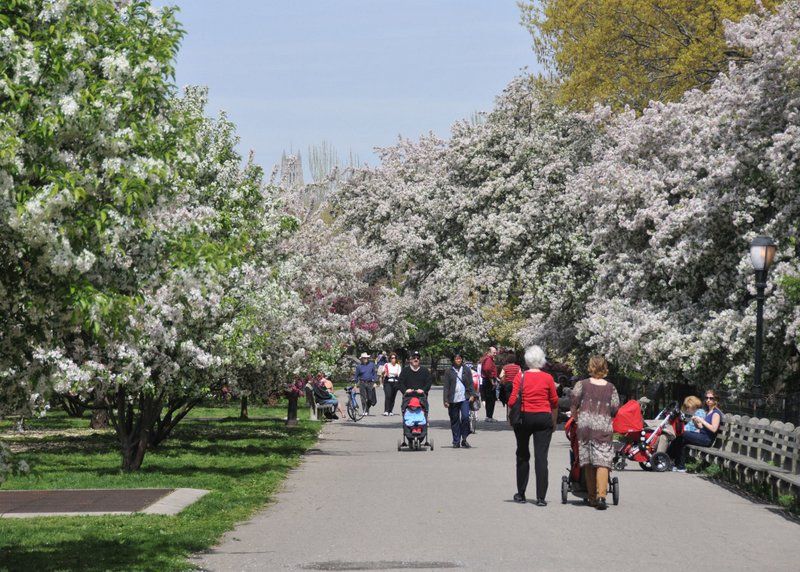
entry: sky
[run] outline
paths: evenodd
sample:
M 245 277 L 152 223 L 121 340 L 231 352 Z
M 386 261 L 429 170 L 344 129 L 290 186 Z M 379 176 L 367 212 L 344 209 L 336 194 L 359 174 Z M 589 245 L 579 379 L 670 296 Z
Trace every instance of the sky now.
M 177 60 L 176 81 L 180 87 L 190 84 L 209 86 L 209 113 L 225 110 L 237 126 L 243 155 L 253 149 L 257 162 L 269 171 L 285 151 L 299 150 L 305 159 L 309 145 L 332 144 L 344 159 L 352 151 L 364 163 L 376 165 L 375 147 L 393 146 L 399 136 L 414 139 L 431 131 L 446 138 L 454 121 L 468 118 L 476 111 L 490 111 L 495 97 L 526 66 L 530 72 L 538 69 L 529 33 L 519 24 L 520 12 L 514 0 L 155 0 L 155 6 L 176 5 L 180 8 L 178 18 L 186 32 Z

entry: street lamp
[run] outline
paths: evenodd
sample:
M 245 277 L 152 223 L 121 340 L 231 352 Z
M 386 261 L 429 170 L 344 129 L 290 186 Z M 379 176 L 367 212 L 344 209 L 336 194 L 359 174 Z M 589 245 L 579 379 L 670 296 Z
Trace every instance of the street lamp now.
M 759 394 L 761 389 L 761 359 L 763 339 L 763 312 L 767 274 L 775 256 L 776 244 L 772 238 L 760 236 L 754 238 L 750 247 L 750 255 L 752 264 L 755 271 L 757 308 L 756 342 L 755 351 L 755 364 L 754 381 L 752 389 L 753 394 Z

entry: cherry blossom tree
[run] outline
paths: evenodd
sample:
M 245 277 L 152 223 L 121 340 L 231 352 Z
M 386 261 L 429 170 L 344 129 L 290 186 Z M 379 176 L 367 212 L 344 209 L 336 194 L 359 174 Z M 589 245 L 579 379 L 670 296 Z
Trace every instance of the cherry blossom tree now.
M 769 276 L 765 347 L 767 381 L 775 391 L 797 375 L 799 309 L 776 284 L 799 272 L 795 246 L 800 215 L 798 149 L 800 91 L 796 78 L 800 63 L 800 3 L 786 1 L 774 15 L 750 16 L 726 29 L 728 44 L 750 54 L 749 61 L 720 75 L 708 92 L 690 91 L 677 103 L 650 105 L 640 118 L 629 112 L 610 121 L 591 165 L 581 171 L 570 186 L 569 193 L 586 199 L 592 244 L 598 255 L 598 280 L 581 328 L 589 344 L 629 368 L 666 381 L 679 379 L 701 384 L 724 384 L 736 389 L 748 388 L 752 369 L 755 320 L 754 280 L 748 252 L 750 240 L 757 234 L 773 236 L 779 244 L 776 262 Z
M 522 75 L 511 83 L 482 121 L 457 122 L 448 142 L 430 135 L 415 143 L 402 139 L 396 146 L 382 150 L 380 167 L 358 171 L 334 201 L 345 225 L 357 232 L 365 245 L 388 260 L 383 272 L 387 282 L 403 295 L 414 320 L 436 325 L 441 334 L 455 343 L 477 348 L 493 338 L 509 344 L 536 341 L 565 352 L 576 346 L 575 328 L 591 286 L 592 257 L 578 211 L 564 194 L 567 178 L 588 160 L 596 129 L 592 120 L 554 105 L 552 86 L 532 77 Z

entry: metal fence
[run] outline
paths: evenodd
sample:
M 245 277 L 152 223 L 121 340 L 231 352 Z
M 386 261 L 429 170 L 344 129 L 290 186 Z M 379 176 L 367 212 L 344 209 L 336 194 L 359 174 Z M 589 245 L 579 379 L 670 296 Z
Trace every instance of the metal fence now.
M 732 394 L 726 391 L 718 391 L 720 399 L 719 406 L 722 412 L 790 422 L 800 427 L 800 391 L 769 395 L 755 395 L 751 393 Z M 674 383 L 647 383 L 621 377 L 612 379 L 617 388 L 622 402 L 643 397 L 650 399 L 650 404 L 646 407 L 645 415 L 654 415 L 670 402 L 676 401 L 680 404 L 689 394 L 702 398 L 706 387 L 688 384 Z

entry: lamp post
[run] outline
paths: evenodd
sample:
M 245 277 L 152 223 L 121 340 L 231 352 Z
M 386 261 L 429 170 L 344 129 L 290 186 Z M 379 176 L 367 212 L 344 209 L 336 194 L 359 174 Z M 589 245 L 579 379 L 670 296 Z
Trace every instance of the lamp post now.
M 752 390 L 754 397 L 758 398 L 761 388 L 762 353 L 763 335 L 763 312 L 767 274 L 773 261 L 776 250 L 776 245 L 773 239 L 768 237 L 758 236 L 751 241 L 750 252 L 751 261 L 755 272 L 755 279 L 757 307 L 756 341 L 755 350 L 755 364 L 754 379 Z

